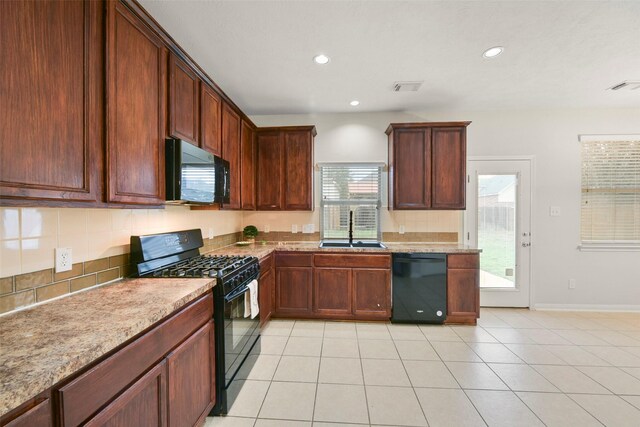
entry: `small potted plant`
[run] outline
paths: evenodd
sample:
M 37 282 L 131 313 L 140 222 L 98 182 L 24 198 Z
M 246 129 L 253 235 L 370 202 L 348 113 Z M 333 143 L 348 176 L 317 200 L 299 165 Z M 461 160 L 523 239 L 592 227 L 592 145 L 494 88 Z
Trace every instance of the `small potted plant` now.
M 255 242 L 255 238 L 258 234 L 258 228 L 252 225 L 249 225 L 243 228 L 243 234 L 247 242 L 248 241 L 253 243 Z

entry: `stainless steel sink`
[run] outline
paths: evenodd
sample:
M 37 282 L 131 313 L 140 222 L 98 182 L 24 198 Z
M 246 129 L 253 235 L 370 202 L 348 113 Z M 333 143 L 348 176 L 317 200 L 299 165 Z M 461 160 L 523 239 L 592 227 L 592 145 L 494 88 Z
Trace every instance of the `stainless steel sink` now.
M 322 241 L 319 246 L 321 248 L 370 248 L 387 249 L 381 242 L 369 241 L 356 241 L 350 244 L 348 241 Z

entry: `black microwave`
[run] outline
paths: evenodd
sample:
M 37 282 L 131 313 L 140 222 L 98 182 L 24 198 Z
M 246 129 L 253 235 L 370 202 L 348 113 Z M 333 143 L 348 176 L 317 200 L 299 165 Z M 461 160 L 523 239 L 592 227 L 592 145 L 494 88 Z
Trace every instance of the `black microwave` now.
M 179 139 L 167 139 L 165 154 L 166 200 L 170 203 L 207 204 L 218 203 L 222 204 L 229 203 L 230 193 L 230 181 L 229 162 L 187 142 Z

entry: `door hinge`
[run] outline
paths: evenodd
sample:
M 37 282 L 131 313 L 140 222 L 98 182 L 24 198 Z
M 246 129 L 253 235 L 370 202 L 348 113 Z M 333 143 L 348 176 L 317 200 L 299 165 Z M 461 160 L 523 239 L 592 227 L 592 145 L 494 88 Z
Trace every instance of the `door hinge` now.
M 470 175 L 468 175 L 467 178 L 467 183 L 470 183 Z
M 467 240 L 470 240 L 470 232 L 467 232 Z

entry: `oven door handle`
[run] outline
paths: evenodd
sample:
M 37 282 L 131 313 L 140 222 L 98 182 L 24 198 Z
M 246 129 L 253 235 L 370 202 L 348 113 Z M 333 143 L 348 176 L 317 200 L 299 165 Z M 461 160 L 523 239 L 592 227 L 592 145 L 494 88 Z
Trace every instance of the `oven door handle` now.
M 235 290 L 231 293 L 225 296 L 224 298 L 226 302 L 229 302 L 239 297 L 243 294 L 249 291 L 249 286 L 245 285 Z

